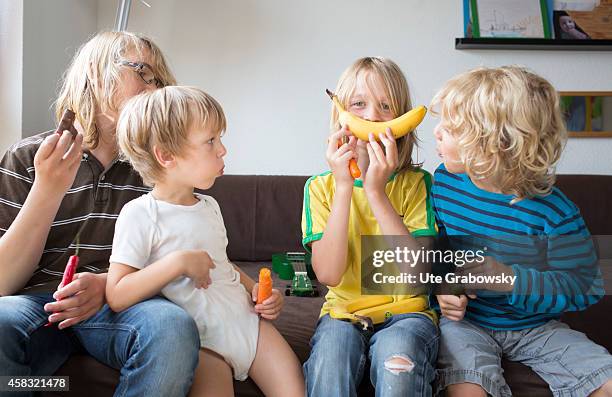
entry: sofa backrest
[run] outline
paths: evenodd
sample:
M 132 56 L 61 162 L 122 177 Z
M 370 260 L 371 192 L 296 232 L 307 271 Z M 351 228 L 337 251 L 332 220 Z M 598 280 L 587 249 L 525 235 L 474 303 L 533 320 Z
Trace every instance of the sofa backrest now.
M 266 176 L 244 175 L 227 175 L 219 178 L 211 189 L 203 192 L 214 197 L 219 202 L 227 229 L 229 242 L 228 255 L 230 259 L 238 261 L 270 261 L 273 253 L 288 251 L 302 251 L 301 238 L 301 219 L 303 196 L 303 191 L 307 176 Z M 593 235 L 612 235 L 612 176 L 586 175 L 559 175 L 556 184 L 580 209 L 587 225 Z
M 612 175 L 558 175 L 556 186 L 571 200 L 577 205 L 592 235 L 612 235 Z
M 204 192 L 214 197 L 220 205 L 228 234 L 228 255 L 231 260 L 238 261 L 271 261 L 271 254 L 289 251 L 303 251 L 301 240 L 301 217 L 304 185 L 308 177 L 304 176 L 267 176 L 245 175 L 228 175 L 218 178 L 212 188 Z

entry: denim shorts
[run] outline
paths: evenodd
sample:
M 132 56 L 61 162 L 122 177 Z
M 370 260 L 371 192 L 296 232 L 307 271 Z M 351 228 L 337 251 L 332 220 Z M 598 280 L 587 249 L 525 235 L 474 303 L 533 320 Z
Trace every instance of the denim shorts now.
M 565 324 L 556 320 L 552 320 L 541 326 L 520 330 L 493 330 L 476 325 L 467 320 L 455 321 L 442 317 L 440 324 L 441 335 L 438 362 L 436 389 L 438 394 L 450 384 L 469 383 L 478 384 L 492 396 L 511 396 L 511 391 L 504 378 L 501 363 L 502 356 L 508 360 L 520 362 L 530 367 L 548 384 L 554 396 L 587 396 L 612 378 L 612 357 L 607 350 L 588 339 L 585 334 L 571 329 Z

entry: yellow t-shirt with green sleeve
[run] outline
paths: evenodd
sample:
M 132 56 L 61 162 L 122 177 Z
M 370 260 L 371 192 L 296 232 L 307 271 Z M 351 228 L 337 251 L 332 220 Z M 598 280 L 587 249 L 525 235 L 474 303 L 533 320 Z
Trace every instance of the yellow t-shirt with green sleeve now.
M 369 205 L 361 180 L 355 180 L 352 195 L 348 224 L 348 241 L 347 268 L 339 284 L 335 287 L 330 287 L 321 311 L 321 316 L 326 315 L 337 302 L 351 300 L 361 297 L 361 235 L 382 235 L 381 229 Z M 393 207 L 402 218 L 404 224 L 414 237 L 437 236 L 437 228 L 431 205 L 430 191 L 431 185 L 431 175 L 426 171 L 419 168 L 392 174 L 384 189 Z M 328 172 L 309 178 L 305 184 L 302 222 L 303 244 L 306 250 L 310 251 L 309 244 L 322 238 L 331 210 L 335 189 L 335 180 L 332 173 Z M 426 309 L 423 313 L 436 322 L 437 318 L 433 309 Z M 415 295 L 393 295 L 394 300 L 415 299 Z

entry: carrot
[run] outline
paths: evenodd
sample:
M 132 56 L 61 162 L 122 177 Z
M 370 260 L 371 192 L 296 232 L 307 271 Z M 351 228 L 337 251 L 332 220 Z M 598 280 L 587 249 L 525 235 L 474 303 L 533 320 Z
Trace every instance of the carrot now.
M 260 270 L 259 277 L 259 282 L 257 298 L 257 304 L 260 304 L 272 295 L 272 281 L 270 269 L 264 267 Z
M 355 159 L 351 159 L 349 162 L 349 170 L 351 174 L 351 176 L 355 179 L 359 178 L 361 176 L 361 172 L 357 163 Z
M 354 158 L 349 161 L 349 169 L 351 176 L 355 179 L 359 178 L 361 176 L 361 172 L 357 163 L 355 159 Z M 339 148 L 342 144 L 342 141 L 339 141 L 338 146 Z

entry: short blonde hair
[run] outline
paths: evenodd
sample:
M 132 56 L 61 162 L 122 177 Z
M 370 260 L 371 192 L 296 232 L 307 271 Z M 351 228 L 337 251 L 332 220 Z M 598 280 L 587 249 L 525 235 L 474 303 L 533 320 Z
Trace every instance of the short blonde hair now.
M 121 158 L 130 162 L 135 170 L 140 174 L 145 185 L 152 186 L 163 178 L 164 169 L 157 161 L 154 152 L 154 147 L 164 150 L 173 155 L 178 156 L 182 155 L 188 142 L 188 130 L 196 126 L 202 126 L 216 133 L 226 130 L 226 120 L 220 104 L 213 98 L 198 88 L 182 86 L 167 86 L 160 89 L 138 95 L 128 101 L 122 110 L 117 125 L 117 137 Z
M 412 109 L 409 89 L 405 76 L 397 64 L 390 59 L 379 57 L 365 57 L 357 60 L 342 73 L 335 90 L 338 100 L 348 110 L 350 99 L 355 89 L 358 77 L 361 73 L 368 72 L 381 79 L 387 92 L 385 93 L 389 99 L 392 113 L 396 118 Z M 398 155 L 398 162 L 397 173 L 413 167 L 412 152 L 417 140 L 416 131 L 397 139 Z M 337 109 L 332 105 L 330 125 L 331 133 L 336 131 L 340 128 Z
M 74 111 L 78 120 L 84 129 L 84 144 L 92 150 L 98 146 L 100 137 L 96 129 L 95 122 L 96 111 L 117 111 L 117 105 L 114 100 L 118 87 L 121 66 L 118 62 L 130 51 L 134 51 L 141 57 L 146 50 L 150 53 L 153 63 L 150 67 L 163 86 L 177 83 L 168 67 L 161 51 L 150 39 L 134 33 L 126 32 L 100 32 L 79 48 L 65 74 L 60 92 L 56 104 L 56 115 L 58 123 L 65 109 L 70 109 Z
M 457 138 L 459 155 L 470 178 L 481 179 L 488 178 L 502 193 L 516 196 L 514 201 L 550 193 L 555 181 L 554 168 L 563 150 L 567 137 L 567 132 L 559 106 L 559 94 L 548 81 L 523 67 L 515 66 L 507 66 L 496 68 L 478 68 L 461 74 L 448 81 L 433 99 L 430 107 L 434 113 L 440 115 L 443 127 Z

